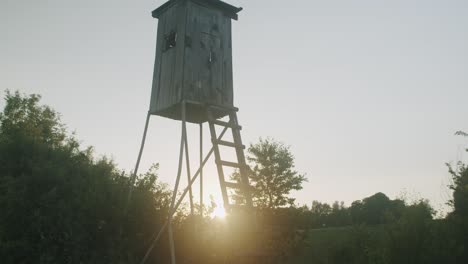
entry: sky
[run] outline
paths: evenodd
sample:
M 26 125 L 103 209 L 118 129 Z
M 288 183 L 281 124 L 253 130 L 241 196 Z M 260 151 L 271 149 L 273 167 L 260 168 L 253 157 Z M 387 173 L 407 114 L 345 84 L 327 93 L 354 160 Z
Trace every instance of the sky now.
M 312 200 L 327 202 L 343 201 L 347 204 L 382 191 L 391 198 L 428 199 L 436 209 L 448 210 L 444 205 L 450 197 L 450 177 L 445 164 L 468 159 L 463 150 L 468 144 L 468 140 L 454 135 L 457 130 L 468 130 L 468 0 L 293 0 L 289 1 L 231 0 L 227 3 L 245 8 L 233 24 L 234 89 L 236 106 L 240 108 L 238 116 L 243 129 L 242 135 L 244 143 L 255 143 L 261 137 L 271 137 L 288 145 L 295 157 L 296 169 L 308 178 L 302 191 L 292 193 L 298 204 L 311 204 Z M 155 53 L 157 21 L 149 13 L 165 1 L 159 0 L 80 0 L 0 0 L 0 92 L 7 90 L 42 94 L 42 102 L 51 106 L 60 113 L 69 130 L 75 132 L 84 146 L 93 146 L 97 156 L 105 155 L 113 158 L 120 168 L 131 171 L 135 165 L 149 102 Z M 176 178 L 180 135 L 180 122 L 152 116 L 140 171 L 145 172 L 152 163 L 160 162 L 160 179 L 172 186 Z M 214 165 L 205 170 L 206 195 L 212 194 L 219 201 L 219 189 Z M 192 171 L 196 170 L 198 158 L 198 126 L 189 125 Z M 205 154 L 210 147 L 205 143 Z

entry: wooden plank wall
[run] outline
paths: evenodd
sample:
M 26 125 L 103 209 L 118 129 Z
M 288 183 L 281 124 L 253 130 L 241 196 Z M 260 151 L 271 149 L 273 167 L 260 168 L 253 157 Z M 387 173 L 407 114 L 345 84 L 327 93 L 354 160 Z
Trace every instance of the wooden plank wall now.
M 174 82 L 177 76 L 177 72 L 176 61 L 178 50 L 180 46 L 179 40 L 175 47 L 164 51 L 165 41 L 165 37 L 169 35 L 172 32 L 176 32 L 177 36 L 177 41 L 179 38 L 180 34 L 177 22 L 177 13 L 180 9 L 180 5 L 175 5 L 169 9 L 164 13 L 162 17 L 164 21 L 164 35 L 162 40 L 161 38 L 161 43 L 163 47 L 162 56 L 161 55 L 162 62 L 160 84 L 160 92 L 158 98 L 158 109 L 163 109 L 172 105 L 177 102 L 177 91 Z
M 194 101 L 199 101 L 200 99 L 199 95 L 200 95 L 201 84 L 198 83 L 198 75 L 194 67 L 198 59 L 196 51 L 200 41 L 200 37 L 196 32 L 198 25 L 199 9 L 191 2 L 187 2 L 187 21 L 185 41 L 185 58 L 183 83 L 184 95 L 185 99 L 190 99 Z
M 182 101 L 182 85 L 183 75 L 184 53 L 185 18 L 186 10 L 184 4 L 176 4 L 167 10 L 159 19 L 155 71 L 153 81 L 153 89 L 150 110 L 153 113 L 167 108 Z M 168 50 L 165 50 L 165 37 L 172 32 L 176 32 L 177 35 L 176 46 Z
M 233 69 L 232 62 L 233 64 L 232 53 L 232 21 L 229 17 L 223 16 L 223 42 L 225 46 L 223 51 L 224 51 L 222 66 L 223 70 L 222 71 L 222 80 L 224 92 L 226 96 L 223 98 L 222 105 L 233 106 L 234 95 L 233 90 Z
M 164 44 L 163 40 L 164 36 L 165 20 L 161 17 L 158 21 L 157 37 L 156 42 L 156 48 L 155 61 L 153 77 L 152 91 L 151 95 L 150 108 L 150 113 L 155 113 L 158 109 L 158 100 L 160 92 L 160 82 L 162 62 L 161 55 L 162 57 L 162 51 Z
M 220 11 L 207 8 L 191 2 L 189 2 L 188 21 L 186 33 L 187 38 L 191 40 L 190 48 L 186 46 L 184 78 L 184 88 L 186 92 L 184 98 L 195 101 L 205 103 L 226 104 L 232 106 L 232 59 L 230 38 L 231 30 L 231 19 L 223 15 Z
M 156 57 L 150 108 L 151 113 L 155 113 L 178 104 L 184 99 L 204 103 L 211 103 L 220 105 L 233 106 L 232 44 L 231 39 L 231 19 L 218 10 L 208 8 L 190 1 L 185 1 L 173 6 L 160 16 L 158 26 Z M 165 37 L 173 31 L 177 32 L 177 42 L 175 47 L 165 51 Z

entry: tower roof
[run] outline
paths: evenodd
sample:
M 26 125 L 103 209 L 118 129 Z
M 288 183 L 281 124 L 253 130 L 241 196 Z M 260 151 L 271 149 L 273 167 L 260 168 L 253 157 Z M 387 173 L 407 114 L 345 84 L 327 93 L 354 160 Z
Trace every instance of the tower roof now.
M 240 7 L 236 7 L 222 1 L 218 0 L 182 0 L 185 1 L 191 1 L 204 6 L 211 8 L 219 9 L 225 13 L 225 15 L 237 21 L 238 17 L 237 13 L 241 11 L 243 9 Z M 152 10 L 152 15 L 154 18 L 158 18 L 169 8 L 181 0 L 170 0 L 165 3 L 153 11 Z

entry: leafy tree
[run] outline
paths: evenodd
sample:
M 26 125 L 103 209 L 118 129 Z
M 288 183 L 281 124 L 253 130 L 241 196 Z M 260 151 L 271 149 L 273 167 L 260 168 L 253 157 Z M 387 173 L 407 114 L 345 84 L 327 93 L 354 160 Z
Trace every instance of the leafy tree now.
M 61 122 L 58 114 L 48 106 L 42 106 L 38 104 L 41 98 L 39 95 L 21 96 L 18 92 L 12 93 L 7 90 L 5 98 L 6 104 L 3 113 L 0 113 L 0 140 L 4 143 L 11 143 L 16 139 L 26 139 L 39 144 L 46 144 L 56 148 L 72 142 L 65 140 L 67 139 L 65 127 Z M 71 144 L 73 147 L 77 144 Z M 68 140 L 72 140 L 70 137 Z
M 430 254 L 429 242 L 431 241 L 431 225 L 434 211 L 426 200 L 420 200 L 405 207 L 400 218 L 384 226 L 385 233 L 384 234 L 385 242 L 380 246 L 384 248 L 388 251 L 380 257 L 390 263 L 432 263 L 429 258 Z M 383 253 L 380 248 L 379 253 Z
M 468 137 L 468 133 L 467 133 L 463 131 L 457 131 L 455 134 L 455 135 L 460 136 Z M 468 151 L 468 149 L 465 150 Z
M 311 223 L 313 228 L 323 227 L 328 226 L 328 218 L 329 216 L 332 212 L 332 208 L 329 204 L 325 203 L 322 203 L 318 201 L 314 200 L 312 203 L 310 210 Z
M 122 211 L 129 185 L 128 175 L 118 170 L 112 162 L 106 158 L 94 159 L 91 147 L 81 151 L 78 141 L 72 136 L 67 135 L 64 124 L 60 121 L 59 114 L 50 108 L 39 104 L 40 96 L 36 95 L 24 96 L 18 93 L 7 92 L 5 96 L 5 106 L 0 116 L 0 258 L 3 263 L 135 263 L 141 259 L 153 234 L 159 227 L 166 214 L 170 195 L 165 186 L 159 183 L 155 168 L 137 180 L 128 218 L 123 218 Z M 154 262 L 158 259 L 164 261 L 164 254 L 153 255 Z
M 350 225 L 351 223 L 351 219 L 348 208 L 346 207 L 345 206 L 343 201 L 341 202 L 335 201 L 332 205 L 332 211 L 330 215 L 329 216 L 329 225 L 332 226 L 343 226 Z
M 290 192 L 294 190 L 301 190 L 303 182 L 307 181 L 304 175 L 299 173 L 295 170 L 294 157 L 288 146 L 269 138 L 265 139 L 260 138 L 259 142 L 249 146 L 247 159 L 251 172 L 249 176 L 250 182 L 253 187 L 252 196 L 256 207 L 272 209 L 294 204 L 295 199 L 289 196 Z M 237 180 L 241 177 L 237 171 L 232 176 L 233 179 Z M 237 201 L 241 200 L 238 194 L 233 196 Z
M 448 215 L 448 219 L 452 225 L 456 226 L 457 231 L 455 236 L 457 243 L 457 248 L 455 252 L 460 261 L 467 262 L 468 260 L 468 193 L 468 166 L 462 162 L 459 162 L 455 168 L 447 164 L 453 181 L 449 187 L 453 192 L 453 197 L 448 203 L 453 207 L 453 212 Z M 467 137 L 468 134 L 460 131 L 455 134 Z
M 325 203 L 322 203 L 318 201 L 314 200 L 312 203 L 311 210 L 310 208 L 311 213 L 312 213 L 320 217 L 327 216 L 332 213 L 332 208 L 329 204 Z
M 381 224 L 398 219 L 401 215 L 405 205 L 403 201 L 398 199 L 391 200 L 384 194 L 379 192 L 373 195 L 362 200 L 354 201 L 349 209 L 352 220 L 354 224 L 365 224 L 372 225 Z
M 454 208 L 454 214 L 464 219 L 468 220 L 468 166 L 460 162 L 457 169 L 453 169 L 453 168 L 449 166 L 449 171 L 452 176 L 453 183 L 450 187 L 453 191 L 453 198 L 451 202 Z M 455 134 L 468 137 L 468 133 L 461 131 L 459 131 Z
M 373 225 L 382 223 L 385 211 L 389 210 L 391 202 L 389 198 L 384 194 L 379 192 L 369 197 L 363 199 L 363 209 L 365 218 L 364 221 L 368 224 Z
M 450 185 L 450 187 L 453 191 L 453 198 L 450 202 L 454 209 L 453 214 L 462 218 L 468 219 L 468 168 L 464 163 L 459 163 L 457 170 L 449 166 L 449 172 L 452 174 L 453 184 Z

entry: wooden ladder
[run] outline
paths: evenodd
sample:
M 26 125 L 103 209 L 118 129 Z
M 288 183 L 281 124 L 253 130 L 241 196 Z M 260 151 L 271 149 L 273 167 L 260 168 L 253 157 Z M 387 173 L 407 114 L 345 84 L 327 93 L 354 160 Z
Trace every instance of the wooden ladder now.
M 209 105 L 207 108 L 207 114 L 210 130 L 219 180 L 221 188 L 225 211 L 230 212 L 236 206 L 229 202 L 228 188 L 240 190 L 244 198 L 246 209 L 252 209 L 252 200 L 250 186 L 248 176 L 249 170 L 247 166 L 244 151 L 245 147 L 242 143 L 240 131 L 243 128 L 238 124 L 237 114 L 238 108 L 227 108 L 220 106 Z M 224 169 L 225 165 L 227 167 L 232 167 L 238 169 L 240 176 L 240 182 L 234 183 L 225 180 Z M 220 145 L 222 146 L 235 148 L 237 162 L 226 161 L 221 158 Z M 226 141 L 218 138 L 216 131 L 216 125 L 224 128 L 231 129 L 233 138 L 233 142 Z M 214 118 L 214 111 L 219 112 L 220 110 L 226 113 L 230 120 L 227 122 Z

